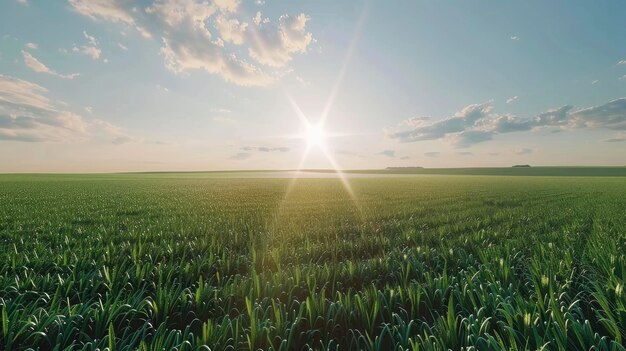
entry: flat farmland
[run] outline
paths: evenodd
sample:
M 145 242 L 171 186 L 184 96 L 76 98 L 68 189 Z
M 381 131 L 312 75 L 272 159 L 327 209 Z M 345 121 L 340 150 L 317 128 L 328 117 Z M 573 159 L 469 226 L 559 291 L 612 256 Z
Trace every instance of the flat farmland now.
M 258 350 L 409 350 L 476 349 L 480 350 L 569 349 L 622 350 L 626 335 L 626 177 L 488 176 L 440 175 L 347 177 L 351 191 L 338 179 L 265 177 L 259 174 L 229 173 L 54 175 L 0 175 L 0 344 L 5 349 L 140 350 Z

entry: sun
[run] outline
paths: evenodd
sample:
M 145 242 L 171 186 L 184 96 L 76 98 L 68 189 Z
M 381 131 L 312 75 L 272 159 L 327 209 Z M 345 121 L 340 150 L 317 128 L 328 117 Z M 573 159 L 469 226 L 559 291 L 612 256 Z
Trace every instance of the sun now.
M 327 136 L 323 128 L 320 124 L 312 124 L 307 126 L 307 130 L 305 136 L 306 142 L 307 140 L 308 147 L 324 147 Z

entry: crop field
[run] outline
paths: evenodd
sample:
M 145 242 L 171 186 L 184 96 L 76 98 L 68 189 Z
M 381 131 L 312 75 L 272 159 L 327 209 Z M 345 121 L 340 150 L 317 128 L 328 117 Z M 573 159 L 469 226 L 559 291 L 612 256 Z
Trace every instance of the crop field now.
M 227 175 L 161 173 L 157 174 L 64 175 L 0 175 L 0 350 L 84 350 L 342 350 L 624 350 L 626 338 L 626 177 L 584 177 L 427 175 L 350 178 L 352 197 L 337 178 L 296 180 L 280 178 L 231 177 Z

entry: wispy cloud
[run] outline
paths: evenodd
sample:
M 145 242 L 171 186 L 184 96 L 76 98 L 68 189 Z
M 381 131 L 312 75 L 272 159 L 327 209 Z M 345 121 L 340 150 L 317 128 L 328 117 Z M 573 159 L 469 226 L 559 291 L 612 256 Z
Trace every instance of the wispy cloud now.
M 32 56 L 29 52 L 22 50 L 22 53 L 25 65 L 35 72 L 42 73 L 54 76 L 65 79 L 73 79 L 79 75 L 79 73 L 67 74 L 61 74 L 51 69 L 44 64 L 36 58 Z
M 427 152 L 423 154 L 425 155 L 423 156 L 434 158 L 438 157 L 440 154 L 440 152 Z
M 232 111 L 230 109 L 224 108 L 213 108 L 209 111 L 215 115 L 211 119 L 215 122 L 227 124 L 231 124 L 237 121 L 232 115 Z
M 270 152 L 280 152 L 282 153 L 290 151 L 290 149 L 291 148 L 282 146 L 276 147 L 271 147 L 263 146 L 257 147 L 249 146 L 245 146 L 241 148 L 241 150 L 245 151 L 249 151 Z
M 518 98 L 518 96 L 513 96 L 509 98 L 506 101 L 507 104 L 509 104 L 517 100 Z
M 225 108 L 211 108 L 210 111 L 214 113 L 225 114 L 230 114 L 233 112 L 229 109 Z
M 159 84 L 158 84 L 155 86 L 157 90 L 160 90 L 167 93 L 171 91 L 166 87 L 163 86 Z
M 245 160 L 250 158 L 252 154 L 244 152 L 240 152 L 230 157 L 229 158 L 229 159 L 234 160 Z
M 626 140 L 626 131 L 624 131 L 622 132 L 617 134 L 610 138 L 609 138 L 602 141 L 612 143 L 619 142 L 625 142 Z
M 394 156 L 395 158 L 396 154 L 395 150 L 385 150 L 380 152 L 377 154 L 393 158 Z
M 219 115 L 212 118 L 212 121 L 220 123 L 233 123 L 237 121 L 237 120 L 229 116 Z
M 529 148 L 524 148 L 517 150 L 515 153 L 519 155 L 525 155 L 530 154 L 534 152 L 534 150 Z
M 114 0 L 99 0 L 95 1 L 91 0 L 68 0 L 74 11 L 95 20 L 103 20 L 126 25 L 135 28 L 144 38 L 152 38 L 151 34 L 142 27 L 136 24 L 132 14 L 132 8 L 136 5 L 131 2 L 125 4 L 133 7 L 124 9 L 123 5 Z
M 515 36 L 511 36 L 510 39 L 514 41 L 519 41 L 520 39 L 519 37 L 514 35 Z
M 94 37 L 90 35 L 85 31 L 83 31 L 83 35 L 87 41 L 87 44 L 82 46 L 80 50 L 83 54 L 90 56 L 93 60 L 97 60 L 99 59 L 101 54 L 101 50 L 99 46 L 98 40 Z
M 311 83 L 311 82 L 306 80 L 300 76 L 295 76 L 295 80 L 303 87 L 306 87 L 310 85 Z
M 38 49 L 38 45 L 34 43 L 30 42 L 25 44 L 25 47 L 29 49 L 34 50 Z
M 594 85 L 600 82 L 598 81 L 600 80 L 595 80 L 590 83 L 593 85 Z

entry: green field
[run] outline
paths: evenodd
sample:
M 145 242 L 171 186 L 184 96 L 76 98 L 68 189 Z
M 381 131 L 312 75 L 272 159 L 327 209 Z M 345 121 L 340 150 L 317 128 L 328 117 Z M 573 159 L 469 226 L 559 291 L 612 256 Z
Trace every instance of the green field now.
M 355 195 L 351 198 L 338 179 L 299 179 L 287 197 L 290 179 L 247 177 L 235 178 L 229 173 L 74 175 L 0 175 L 0 300 L 1 318 L 0 349 L 147 350 L 257 350 L 440 350 L 444 349 L 507 350 L 626 350 L 622 345 L 626 340 L 626 177 L 553 177 L 432 175 L 358 178 L 349 179 Z

